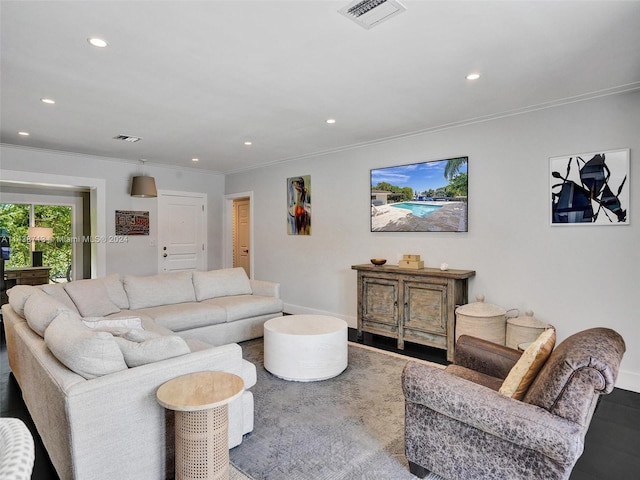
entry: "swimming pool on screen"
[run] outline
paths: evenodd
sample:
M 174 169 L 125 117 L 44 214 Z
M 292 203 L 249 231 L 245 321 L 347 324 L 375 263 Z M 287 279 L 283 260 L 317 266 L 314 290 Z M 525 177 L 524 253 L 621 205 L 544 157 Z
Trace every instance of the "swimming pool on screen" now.
M 424 218 L 438 210 L 443 207 L 439 205 L 424 204 L 422 203 L 404 202 L 401 203 L 396 203 L 389 205 L 395 207 L 410 210 L 413 215 L 420 218 Z

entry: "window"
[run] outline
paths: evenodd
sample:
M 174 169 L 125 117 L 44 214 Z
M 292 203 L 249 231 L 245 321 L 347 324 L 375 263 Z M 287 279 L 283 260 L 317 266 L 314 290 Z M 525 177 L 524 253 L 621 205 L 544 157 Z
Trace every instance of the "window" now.
M 43 265 L 51 268 L 50 278 L 55 281 L 69 281 L 73 256 L 72 229 L 72 207 L 63 205 L 47 205 L 8 203 L 0 203 L 0 227 L 5 230 L 10 241 L 10 257 L 6 264 L 6 268 L 17 268 L 28 267 L 32 265 L 32 257 L 31 253 L 33 250 L 43 252 Z M 29 241 L 28 234 L 28 226 L 49 227 L 53 229 L 53 241 Z

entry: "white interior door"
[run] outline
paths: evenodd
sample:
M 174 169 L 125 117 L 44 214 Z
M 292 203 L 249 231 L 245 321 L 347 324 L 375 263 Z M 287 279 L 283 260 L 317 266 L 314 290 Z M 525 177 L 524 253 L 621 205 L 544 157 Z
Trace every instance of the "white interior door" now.
M 159 191 L 158 196 L 158 236 L 159 272 L 164 273 L 175 271 L 194 270 L 206 270 L 206 194 L 183 192 L 177 192 Z

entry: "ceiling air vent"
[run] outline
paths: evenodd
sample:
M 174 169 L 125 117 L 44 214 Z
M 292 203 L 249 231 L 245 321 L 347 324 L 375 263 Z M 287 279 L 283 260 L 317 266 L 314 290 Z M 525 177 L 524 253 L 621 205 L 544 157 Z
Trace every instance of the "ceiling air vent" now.
M 390 18 L 406 10 L 406 8 L 398 0 L 356 0 L 339 10 L 339 13 L 354 21 L 366 29 L 369 29 Z
M 141 137 L 132 136 L 128 135 L 121 135 L 123 134 L 112 137 L 117 140 L 120 140 L 128 142 L 133 143 L 137 142 L 141 140 Z

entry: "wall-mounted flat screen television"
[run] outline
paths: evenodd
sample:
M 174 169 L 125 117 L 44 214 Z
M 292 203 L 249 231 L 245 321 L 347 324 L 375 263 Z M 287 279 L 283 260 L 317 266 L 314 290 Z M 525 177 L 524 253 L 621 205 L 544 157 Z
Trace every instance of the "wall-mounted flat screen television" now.
M 468 232 L 468 156 L 403 165 L 378 168 L 370 170 L 371 220 L 371 232 Z

